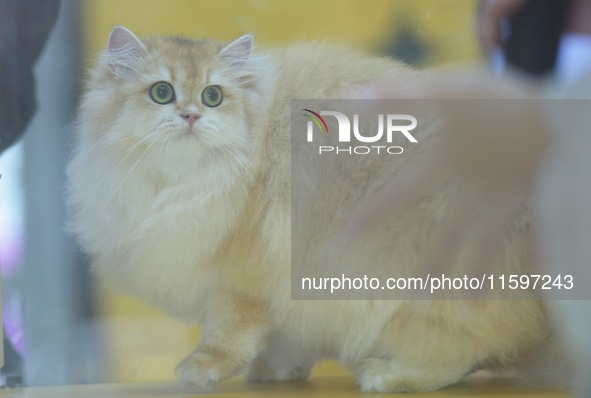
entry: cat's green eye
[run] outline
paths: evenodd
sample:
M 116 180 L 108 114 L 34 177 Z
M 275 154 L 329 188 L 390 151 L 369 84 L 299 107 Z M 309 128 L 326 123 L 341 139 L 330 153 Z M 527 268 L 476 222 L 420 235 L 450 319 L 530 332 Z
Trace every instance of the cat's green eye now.
M 155 102 L 162 105 L 169 104 L 175 100 L 175 94 L 174 89 L 170 83 L 164 82 L 157 82 L 150 88 L 149 93 L 151 99 Z
M 212 86 L 209 86 L 204 89 L 202 93 L 202 101 L 206 106 L 211 107 L 216 107 L 220 105 L 223 100 L 223 95 L 222 91 L 220 87 L 216 85 Z

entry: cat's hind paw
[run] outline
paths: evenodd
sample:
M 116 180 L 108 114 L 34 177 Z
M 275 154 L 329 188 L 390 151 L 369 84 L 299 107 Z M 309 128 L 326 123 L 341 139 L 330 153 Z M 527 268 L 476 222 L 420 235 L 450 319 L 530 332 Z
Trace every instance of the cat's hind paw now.
M 463 369 L 417 369 L 400 365 L 395 360 L 379 359 L 367 359 L 362 363 L 357 372 L 358 382 L 361 390 L 365 392 L 407 392 L 432 391 L 458 382 L 467 371 Z

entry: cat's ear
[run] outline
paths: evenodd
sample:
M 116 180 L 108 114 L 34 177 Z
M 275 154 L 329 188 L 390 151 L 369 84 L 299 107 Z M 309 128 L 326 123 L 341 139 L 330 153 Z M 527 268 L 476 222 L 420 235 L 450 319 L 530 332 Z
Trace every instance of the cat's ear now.
M 107 45 L 106 54 L 109 66 L 115 75 L 121 75 L 126 72 L 133 71 L 144 59 L 147 54 L 147 49 L 138 37 L 128 29 L 122 26 L 115 26 L 110 33 Z
M 242 36 L 230 43 L 224 48 L 220 51 L 220 56 L 229 66 L 234 67 L 239 67 L 245 64 L 246 61 L 250 58 L 253 48 L 254 42 L 254 38 L 252 34 L 247 34 Z

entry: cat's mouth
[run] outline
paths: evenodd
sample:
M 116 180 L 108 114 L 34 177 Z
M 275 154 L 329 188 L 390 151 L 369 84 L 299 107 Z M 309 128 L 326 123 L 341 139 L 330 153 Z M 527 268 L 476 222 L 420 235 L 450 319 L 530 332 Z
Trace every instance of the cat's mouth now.
M 182 132 L 179 137 L 180 138 L 193 138 L 197 139 L 198 138 L 198 134 L 196 130 L 193 126 L 189 126 L 182 130 Z

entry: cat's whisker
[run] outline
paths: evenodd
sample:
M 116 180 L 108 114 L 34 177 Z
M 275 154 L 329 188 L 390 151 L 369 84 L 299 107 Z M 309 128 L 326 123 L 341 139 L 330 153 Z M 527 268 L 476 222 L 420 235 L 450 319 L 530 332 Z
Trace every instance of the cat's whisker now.
M 257 82 L 259 80 L 257 79 L 249 79 L 251 80 L 246 80 L 238 81 L 235 83 L 239 86 L 246 86 Z
M 239 169 L 237 170 L 232 157 L 230 157 L 224 146 L 217 148 L 218 150 L 221 154 L 226 159 L 228 164 L 232 167 L 233 171 L 235 172 L 239 171 Z
M 162 156 L 163 150 L 167 141 L 169 140 L 170 136 L 167 136 L 164 140 L 160 146 L 158 157 L 160 159 L 162 159 Z M 159 162 L 162 163 L 162 160 Z
M 144 157 L 146 154 L 155 143 L 159 141 L 157 137 L 155 140 L 151 142 L 151 143 L 142 154 L 140 157 L 134 164 L 123 179 L 114 190 L 111 196 L 112 197 L 117 193 L 134 170 Z
M 235 143 L 229 142 L 229 146 L 233 151 L 242 163 L 248 164 L 249 162 L 248 158 L 245 155 L 241 150 Z
M 173 135 L 169 135 L 166 146 L 167 146 L 166 151 L 166 156 L 165 171 L 168 175 L 169 156 L 170 146 L 170 145 L 173 140 L 174 140 L 174 136 Z
M 160 134 L 165 137 L 161 144 L 158 157 L 160 159 L 160 163 L 166 164 L 164 170 L 166 175 L 168 172 L 169 156 L 170 144 L 174 140 L 176 136 L 173 131 L 168 131 L 172 128 L 177 127 L 177 123 L 172 122 L 172 120 L 166 120 L 158 125 L 157 129 Z M 165 160 L 162 160 L 163 152 Z
M 270 58 L 271 55 L 269 54 L 263 54 L 265 55 L 252 56 L 252 54 L 250 58 L 249 57 L 249 62 L 256 61 L 266 60 L 266 59 Z
M 162 145 L 163 149 L 166 145 L 166 149 L 164 150 L 165 164 L 164 171 L 165 175 L 168 175 L 169 157 L 170 142 L 172 141 L 172 136 L 170 135 L 165 141 Z
M 229 160 L 232 164 L 233 168 L 238 172 L 242 171 L 248 174 L 251 179 L 252 175 L 248 167 L 249 163 L 248 159 L 233 142 L 223 135 L 219 135 L 218 138 L 225 144 L 221 148 L 222 152 L 226 152 L 233 156 Z
M 128 140 L 137 139 L 137 137 L 135 136 L 125 136 L 127 137 L 122 137 L 117 139 L 113 141 L 109 141 L 109 143 L 118 143 L 123 142 Z M 105 141 L 106 143 L 106 140 L 102 140 Z
M 136 147 L 137 147 L 155 135 L 159 133 L 159 132 L 160 131 L 156 130 L 146 136 L 139 141 L 130 148 L 129 148 L 125 154 L 119 162 L 114 168 L 116 170 L 123 164 L 128 157 L 132 154 Z M 97 186 L 101 186 L 104 182 L 110 178 L 110 176 L 109 175 L 105 175 L 103 179 L 100 180 L 97 184 Z
M 248 162 L 247 158 L 243 155 L 230 148 L 228 148 L 229 152 L 234 155 L 234 158 L 238 161 L 234 163 L 241 168 L 243 170 L 248 173 L 249 173 L 248 167 Z
M 216 148 L 227 161 L 228 164 L 232 169 L 234 173 L 240 173 L 241 169 L 236 161 L 239 155 L 235 153 L 230 149 L 232 144 L 228 139 L 220 135 L 218 137 L 224 144 L 223 146 Z
M 213 150 L 211 144 L 206 142 L 206 146 L 208 150 L 209 159 L 210 161 L 213 157 Z
M 147 135 L 142 138 L 131 147 L 127 150 L 124 156 L 126 157 L 133 152 L 133 150 L 142 144 L 149 140 L 156 135 L 157 135 L 161 132 L 157 129 L 155 129 L 155 130 L 149 133 L 146 131 L 142 133 L 138 134 L 138 136 L 142 136 L 144 134 L 148 133 Z M 139 137 L 135 136 L 137 137 L 131 137 L 136 139 Z
M 236 161 L 235 163 L 237 167 L 238 167 L 244 171 L 248 174 L 249 174 L 248 166 L 248 162 L 247 158 L 243 155 L 237 152 L 237 150 L 229 147 L 227 149 L 229 153 L 231 153 Z

